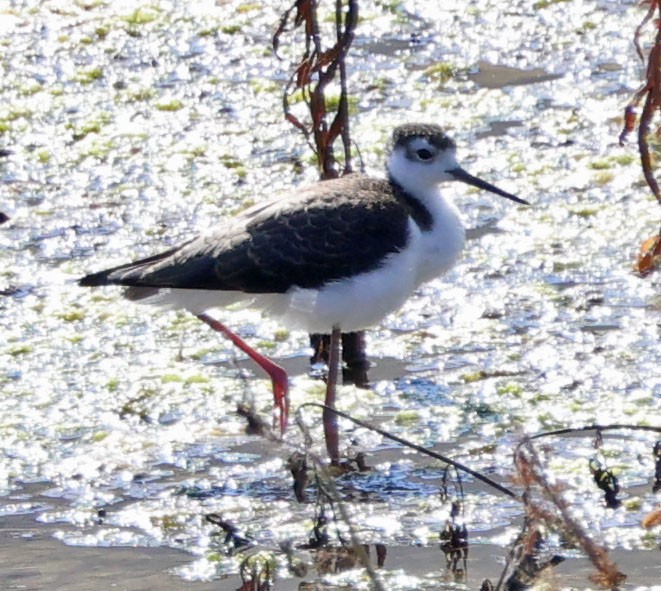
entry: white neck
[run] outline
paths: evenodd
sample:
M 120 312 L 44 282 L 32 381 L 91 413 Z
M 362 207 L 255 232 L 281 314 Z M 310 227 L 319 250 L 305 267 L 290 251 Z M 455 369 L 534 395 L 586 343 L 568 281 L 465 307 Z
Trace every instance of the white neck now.
M 439 171 L 439 167 L 430 167 L 407 159 L 403 153 L 395 151 L 388 160 L 387 169 L 392 179 L 413 198 L 420 202 L 430 214 L 432 222 L 431 227 L 424 230 L 412 222 L 411 233 L 412 240 L 418 253 L 416 276 L 417 285 L 428 281 L 444 273 L 455 263 L 464 245 L 465 231 L 458 212 L 454 205 L 443 197 L 438 186 L 441 181 L 453 179 L 450 175 Z

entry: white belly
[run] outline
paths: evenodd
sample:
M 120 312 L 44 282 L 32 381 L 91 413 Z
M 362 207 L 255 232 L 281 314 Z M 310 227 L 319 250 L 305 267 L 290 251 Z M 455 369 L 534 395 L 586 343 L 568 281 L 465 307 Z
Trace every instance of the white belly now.
M 401 307 L 415 288 L 416 270 L 413 253 L 407 250 L 389 256 L 384 265 L 378 269 L 355 277 L 332 283 L 320 289 L 305 289 L 295 288 L 282 296 L 259 296 L 255 303 L 268 313 L 281 318 L 286 325 L 318 333 L 329 333 L 334 326 L 339 326 L 346 332 L 362 330 L 379 323 L 385 316 Z

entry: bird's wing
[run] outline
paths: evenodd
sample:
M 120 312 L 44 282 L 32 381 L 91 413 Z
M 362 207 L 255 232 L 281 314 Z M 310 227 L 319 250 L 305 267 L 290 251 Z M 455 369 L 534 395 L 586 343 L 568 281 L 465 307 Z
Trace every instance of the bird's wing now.
M 85 277 L 80 281 L 81 285 L 115 284 L 140 287 L 237 291 L 248 293 L 283 293 L 292 287 L 317 288 L 327 283 L 377 268 L 388 255 L 404 247 L 408 236 L 407 210 L 389 191 L 388 182 L 357 175 L 322 183 L 300 191 L 295 199 L 276 200 L 264 206 L 259 206 L 234 219 L 224 228 L 192 240 L 161 254 Z

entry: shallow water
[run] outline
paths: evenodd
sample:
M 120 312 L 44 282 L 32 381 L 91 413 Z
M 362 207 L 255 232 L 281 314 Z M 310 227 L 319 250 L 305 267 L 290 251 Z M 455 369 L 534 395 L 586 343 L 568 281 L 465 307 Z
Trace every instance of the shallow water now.
M 295 427 L 282 447 L 244 433 L 244 422 L 234 411 L 238 400 L 252 399 L 262 417 L 270 417 L 270 385 L 204 325 L 182 313 L 161 314 L 123 302 L 118 290 L 85 290 L 73 283 L 82 274 L 160 250 L 279 190 L 316 178 L 308 147 L 282 119 L 280 92 L 287 78 L 293 50 L 283 42 L 280 62 L 268 50 L 280 6 L 240 2 L 202 3 L 155 2 L 137 10 L 134 2 L 17 1 L 1 9 L 2 60 L 0 134 L 1 211 L 11 218 L 0 226 L 0 427 L 2 512 L 31 514 L 39 523 L 62 524 L 55 537 L 75 546 L 163 545 L 188 550 L 195 557 L 177 573 L 188 580 L 237 573 L 239 558 L 229 556 L 206 514 L 218 513 L 278 558 L 280 576 L 288 580 L 279 541 L 307 542 L 315 508 L 295 503 L 285 458 L 303 442 Z M 438 450 L 515 488 L 511 453 L 522 434 L 595 423 L 661 426 L 661 371 L 659 274 L 641 280 L 631 270 L 638 243 L 658 230 L 658 206 L 642 181 L 635 145 L 618 146 L 622 110 L 643 75 L 630 41 L 643 12 L 632 2 L 576 2 L 533 8 L 527 3 L 510 3 L 505 17 L 498 1 L 478 4 L 410 2 L 364 6 L 350 66 L 350 90 L 358 97 L 351 127 L 368 170 L 380 172 L 383 146 L 393 125 L 406 121 L 434 121 L 446 125 L 459 144 L 459 157 L 467 169 L 534 203 L 527 209 L 456 185 L 443 188 L 459 205 L 472 238 L 454 271 L 420 289 L 401 311 L 368 334 L 373 390 L 341 389 L 341 409 L 413 441 Z M 606 510 L 587 469 L 593 436 L 544 441 L 544 462 L 553 478 L 564 481 L 575 516 L 597 541 L 615 549 L 630 588 L 650 588 L 657 580 L 659 530 L 643 531 L 639 520 L 659 503 L 653 492 L 653 433 L 609 432 L 601 456 L 619 475 L 624 506 Z M 435 547 L 450 508 L 435 492 L 443 479 L 439 464 L 382 440 L 379 436 L 341 420 L 343 445 L 366 452 L 373 472 L 344 477 L 339 484 L 365 543 Z M 252 343 L 293 370 L 292 406 L 322 399 L 323 385 L 307 376 L 307 335 L 288 332 L 248 309 L 217 312 Z M 521 506 L 466 478 L 463 517 L 474 545 L 510 543 L 520 526 Z M 441 554 L 426 583 L 424 568 L 385 564 L 384 576 L 395 590 L 447 581 Z M 499 578 L 502 556 L 485 568 L 470 568 L 466 588 L 477 588 L 482 577 Z M 561 568 L 557 584 L 584 590 L 592 583 Z M 315 412 L 306 410 L 318 446 L 322 440 Z

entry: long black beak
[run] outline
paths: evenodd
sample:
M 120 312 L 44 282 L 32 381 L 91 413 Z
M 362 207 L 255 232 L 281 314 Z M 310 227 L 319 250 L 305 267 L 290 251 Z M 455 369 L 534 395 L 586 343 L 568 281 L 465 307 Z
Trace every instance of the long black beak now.
M 508 193 L 489 183 L 479 178 L 472 175 L 460 167 L 458 167 L 448 171 L 455 179 L 476 187 L 493 193 L 524 205 L 530 205 L 530 203 L 512 194 Z

